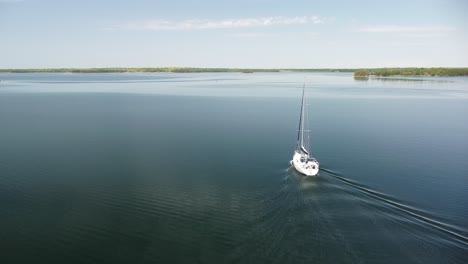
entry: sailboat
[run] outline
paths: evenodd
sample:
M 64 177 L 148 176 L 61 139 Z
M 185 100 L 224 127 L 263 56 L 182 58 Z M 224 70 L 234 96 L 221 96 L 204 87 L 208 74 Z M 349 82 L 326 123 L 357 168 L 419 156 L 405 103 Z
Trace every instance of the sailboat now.
M 301 109 L 300 113 L 299 126 L 297 140 L 296 149 L 295 149 L 292 162 L 294 167 L 298 172 L 307 176 L 314 176 L 318 174 L 319 170 L 319 162 L 311 155 L 310 150 L 310 139 L 309 130 L 304 126 L 307 121 L 307 116 L 308 116 L 306 100 L 306 86 L 305 83 L 303 87 Z

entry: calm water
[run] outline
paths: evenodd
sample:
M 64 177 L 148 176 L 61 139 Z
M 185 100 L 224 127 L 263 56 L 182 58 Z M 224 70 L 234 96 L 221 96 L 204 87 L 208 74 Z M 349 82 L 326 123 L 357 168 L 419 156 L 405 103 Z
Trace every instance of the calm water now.
M 355 81 L 349 73 L 220 73 L 216 74 L 0 74 L 0 244 L 0 263 L 365 263 L 468 263 L 468 78 L 414 78 L 410 79 Z M 300 105 L 301 84 L 305 79 L 309 84 L 312 150 L 323 167 L 318 178 L 302 177 L 290 169 Z

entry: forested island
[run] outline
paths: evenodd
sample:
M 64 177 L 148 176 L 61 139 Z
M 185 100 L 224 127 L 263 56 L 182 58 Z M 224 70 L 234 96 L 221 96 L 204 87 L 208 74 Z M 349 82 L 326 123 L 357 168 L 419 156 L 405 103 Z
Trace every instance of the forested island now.
M 367 78 L 370 76 L 379 76 L 383 77 L 392 76 L 468 76 L 468 68 L 377 68 L 373 69 L 361 69 L 354 71 L 354 78 Z

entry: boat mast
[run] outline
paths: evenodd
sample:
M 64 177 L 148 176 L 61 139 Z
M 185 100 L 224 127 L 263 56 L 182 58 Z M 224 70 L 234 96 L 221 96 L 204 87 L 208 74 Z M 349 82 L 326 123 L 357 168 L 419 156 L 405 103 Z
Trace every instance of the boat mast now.
M 305 91 L 304 94 L 304 113 L 303 124 L 304 122 L 303 128 L 305 132 L 307 137 L 303 142 L 304 147 L 307 151 L 308 153 L 310 150 L 310 127 L 309 112 L 309 108 L 308 110 L 309 105 L 307 93 L 307 91 Z M 306 154 L 309 155 L 309 153 Z
M 305 116 L 306 110 L 305 112 L 306 101 L 305 103 L 306 97 L 306 93 L 305 84 L 304 82 L 303 93 L 302 104 L 302 108 L 301 113 L 302 111 L 302 116 L 301 121 L 302 119 L 301 125 L 302 123 L 301 134 L 301 148 L 304 148 L 304 124 L 306 120 L 305 121 L 306 114 Z
M 305 91 L 305 83 L 304 83 L 302 96 L 301 109 L 300 116 L 298 133 L 297 144 L 297 149 L 298 151 L 302 151 L 301 148 L 303 148 L 304 135 L 303 134 L 304 127 L 303 123 L 304 119 L 304 109 Z

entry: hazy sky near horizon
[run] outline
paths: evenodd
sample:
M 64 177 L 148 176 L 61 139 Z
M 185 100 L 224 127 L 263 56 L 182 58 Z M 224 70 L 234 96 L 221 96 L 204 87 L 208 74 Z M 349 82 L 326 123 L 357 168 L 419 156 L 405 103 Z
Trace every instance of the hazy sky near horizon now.
M 145 1 L 105 1 L 0 0 L 0 68 L 113 67 L 160 67 L 165 66 L 210 67 L 285 68 L 308 68 L 401 67 L 468 67 L 468 1 L 463 0 L 367 1 L 317 1 L 311 0 L 295 1 L 254 0 L 218 1 L 213 0 L 201 1 Z

